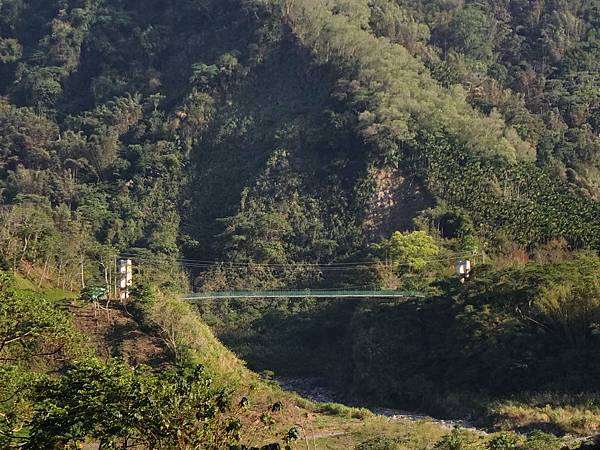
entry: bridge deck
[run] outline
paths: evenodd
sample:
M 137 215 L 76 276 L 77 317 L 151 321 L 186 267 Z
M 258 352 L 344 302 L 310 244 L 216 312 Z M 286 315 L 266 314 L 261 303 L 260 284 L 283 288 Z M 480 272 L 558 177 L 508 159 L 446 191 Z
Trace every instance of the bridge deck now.
M 185 300 L 216 299 L 239 298 L 425 298 L 424 294 L 413 291 L 406 291 L 384 290 L 376 291 L 354 290 L 338 290 L 334 291 L 324 290 L 289 290 L 287 291 L 243 291 L 221 292 L 206 292 L 189 294 L 181 298 Z

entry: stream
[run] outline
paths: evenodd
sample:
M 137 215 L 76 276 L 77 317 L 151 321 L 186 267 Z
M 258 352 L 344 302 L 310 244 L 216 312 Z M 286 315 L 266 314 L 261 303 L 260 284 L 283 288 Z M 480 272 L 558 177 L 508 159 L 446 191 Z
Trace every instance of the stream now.
M 448 420 L 435 418 L 422 413 L 399 410 L 381 407 L 376 407 L 347 402 L 347 396 L 340 392 L 333 390 L 327 386 L 327 380 L 322 378 L 292 377 L 283 377 L 275 376 L 274 381 L 278 382 L 283 389 L 294 392 L 302 397 L 317 403 L 328 403 L 328 402 L 345 404 L 352 407 L 363 407 L 378 415 L 384 416 L 391 420 L 403 420 L 418 421 L 427 420 L 450 429 L 457 427 L 463 428 L 483 434 L 488 434 L 485 430 L 476 427 L 467 420 Z

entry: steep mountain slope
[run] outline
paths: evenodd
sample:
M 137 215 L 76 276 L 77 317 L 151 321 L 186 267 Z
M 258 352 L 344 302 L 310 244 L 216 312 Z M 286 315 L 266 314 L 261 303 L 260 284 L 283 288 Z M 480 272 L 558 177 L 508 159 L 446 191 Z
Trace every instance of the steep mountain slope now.
M 231 2 L 177 2 L 168 6 L 102 2 L 45 3 L 44 8 L 25 2 L 3 2 L 3 57 L 0 91 L 7 96 L 2 105 L 2 118 L 4 203 L 17 206 L 4 212 L 5 240 L 35 241 L 36 245 L 4 246 L 4 259 L 47 263 L 48 271 L 75 284 L 84 254 L 84 272 L 96 277 L 97 260 L 107 261 L 115 253 L 143 248 L 155 255 L 176 256 L 181 249 L 190 258 L 265 263 L 342 260 L 360 254 L 367 245 L 394 230 L 412 228 L 410 221 L 420 210 L 442 201 L 466 211 L 476 225 L 476 236 L 486 242 L 507 234 L 526 249 L 562 237 L 575 247 L 599 247 L 598 206 L 564 181 L 558 180 L 530 161 L 539 142 L 504 122 L 499 114 L 481 109 L 470 92 L 439 79 L 433 56 L 429 59 L 398 37 L 381 37 L 392 19 L 403 28 L 419 10 L 404 16 L 405 7 L 359 1 Z M 423 201 L 410 202 L 410 191 L 405 195 L 408 211 L 403 214 L 377 206 L 377 199 L 397 195 L 385 191 L 404 184 L 424 192 Z M 315 275 L 288 273 L 284 278 L 263 274 L 259 285 L 315 283 Z M 32 233 L 21 227 L 31 213 L 45 218 L 43 228 Z M 61 241 L 68 232 L 80 245 L 39 245 L 40 240 Z M 456 20 L 478 6 L 449 8 Z M 379 182 L 394 173 L 386 188 Z M 434 52 L 439 37 L 427 43 Z

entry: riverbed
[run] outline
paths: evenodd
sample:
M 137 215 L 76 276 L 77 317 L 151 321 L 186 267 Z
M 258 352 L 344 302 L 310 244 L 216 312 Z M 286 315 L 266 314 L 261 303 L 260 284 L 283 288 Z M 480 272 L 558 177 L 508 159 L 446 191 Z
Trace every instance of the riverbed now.
M 364 408 L 368 409 L 375 414 L 387 417 L 390 420 L 430 421 L 450 429 L 457 427 L 468 429 L 483 434 L 487 434 L 486 430 L 478 428 L 467 420 L 451 420 L 432 417 L 423 413 L 393 409 L 362 404 L 348 401 L 348 395 L 334 390 L 327 386 L 327 379 L 314 377 L 282 377 L 278 376 L 273 379 L 278 382 L 283 389 L 296 393 L 302 397 L 317 403 L 339 403 L 347 406 Z

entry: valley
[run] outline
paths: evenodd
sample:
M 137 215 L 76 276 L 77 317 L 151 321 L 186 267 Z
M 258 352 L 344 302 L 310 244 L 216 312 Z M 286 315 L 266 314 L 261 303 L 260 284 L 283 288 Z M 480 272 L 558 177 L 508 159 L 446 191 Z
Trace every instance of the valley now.
M 67 450 L 85 447 L 106 450 L 317 450 L 594 450 L 600 445 L 600 29 L 599 0 L 209 0 L 0 0 L 0 449 Z

